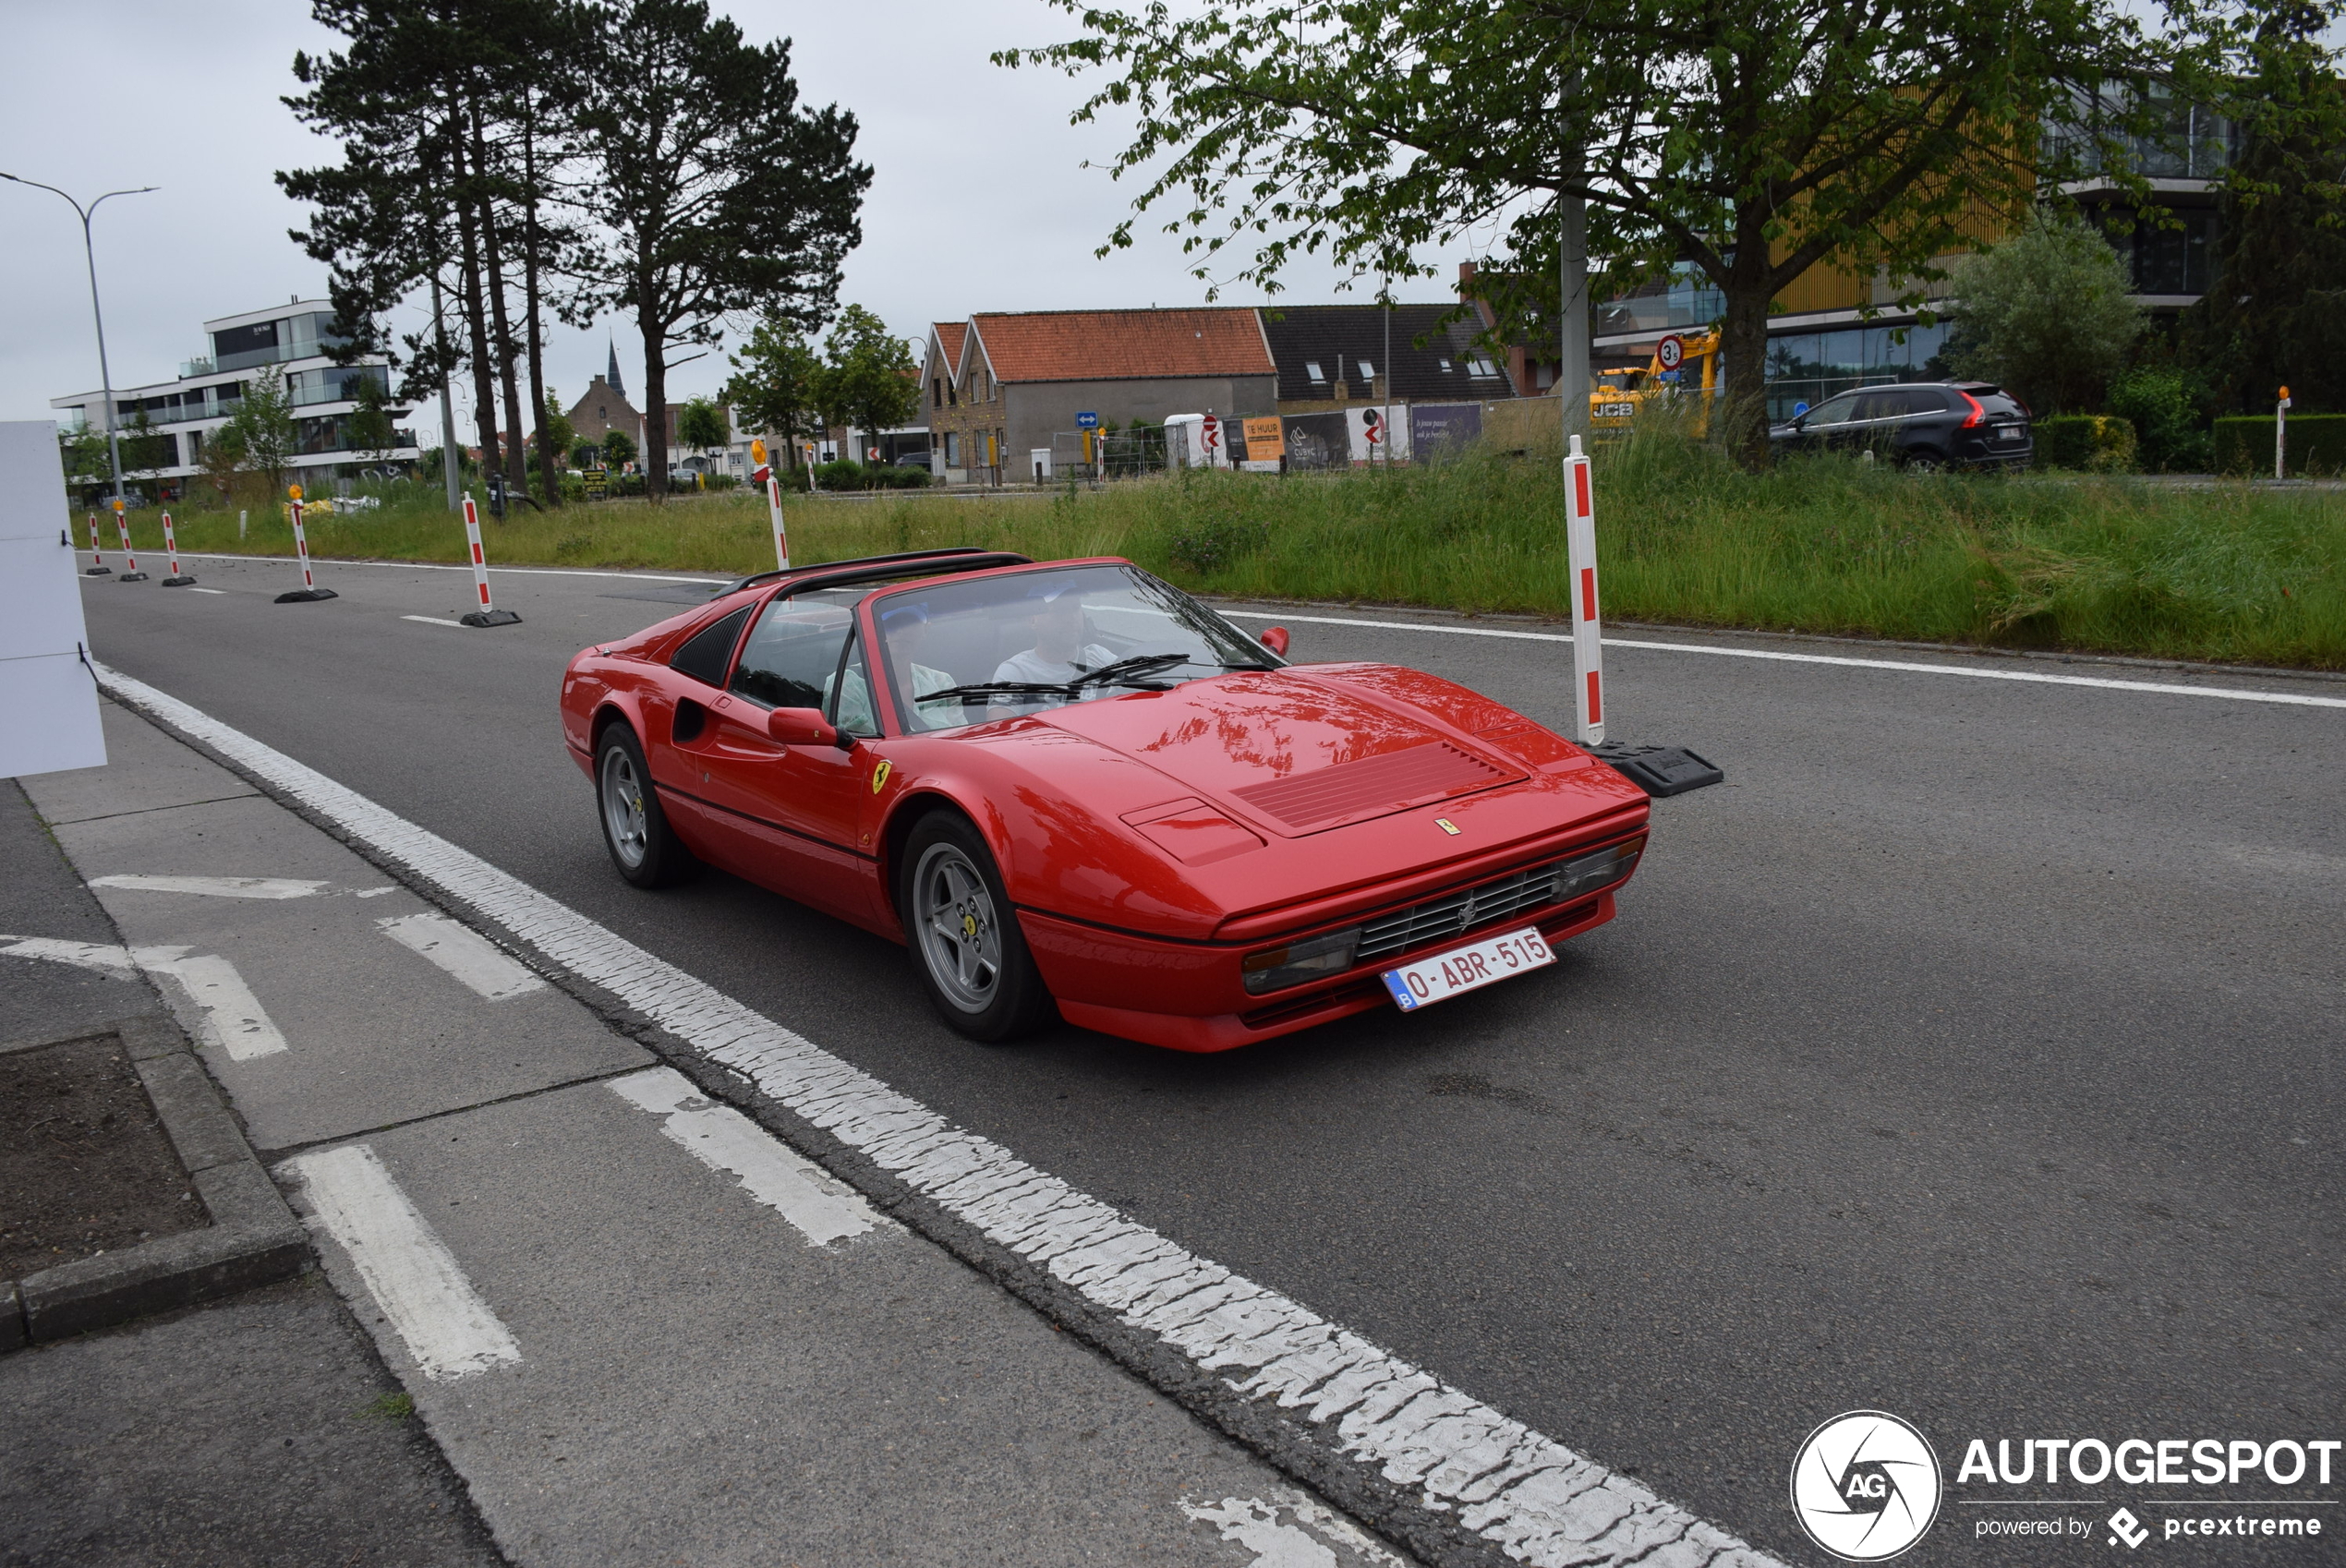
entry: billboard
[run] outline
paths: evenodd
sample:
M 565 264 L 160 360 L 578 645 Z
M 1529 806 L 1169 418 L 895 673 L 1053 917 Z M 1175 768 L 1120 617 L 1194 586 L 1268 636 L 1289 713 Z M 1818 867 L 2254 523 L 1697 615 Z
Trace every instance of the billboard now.
M 1413 404 L 1408 413 L 1411 451 L 1423 461 L 1437 462 L 1456 456 L 1481 436 L 1482 406 L 1478 403 Z

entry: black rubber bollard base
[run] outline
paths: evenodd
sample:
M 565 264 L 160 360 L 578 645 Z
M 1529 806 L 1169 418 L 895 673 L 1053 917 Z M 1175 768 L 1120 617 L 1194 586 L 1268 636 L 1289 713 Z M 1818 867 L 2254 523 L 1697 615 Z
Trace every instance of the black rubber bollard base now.
M 502 609 L 486 611 L 472 611 L 460 617 L 460 623 L 467 627 L 483 628 L 520 623 L 522 619 L 516 612 Z
M 334 590 L 321 587 L 313 587 L 301 590 L 295 590 L 277 596 L 272 602 L 280 604 L 311 602 L 334 598 L 338 597 Z
M 121 574 L 116 580 L 121 583 L 131 583 L 148 580 L 148 574 L 141 572 L 131 572 Z
M 194 585 L 198 580 L 192 574 L 181 574 L 162 579 L 160 586 L 178 586 Z
M 1723 781 L 1723 772 L 1700 755 L 1684 748 L 1606 742 L 1590 748 L 1591 754 L 1654 797 L 1665 797 Z
M 113 569 L 99 565 L 93 565 L 92 567 L 85 569 L 83 574 L 94 576 L 99 575 L 113 575 Z

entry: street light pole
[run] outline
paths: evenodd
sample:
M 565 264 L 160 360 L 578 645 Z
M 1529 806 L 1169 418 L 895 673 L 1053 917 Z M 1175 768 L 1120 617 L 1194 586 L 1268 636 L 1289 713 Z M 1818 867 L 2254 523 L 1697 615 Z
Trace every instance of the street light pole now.
M 98 206 L 114 196 L 148 193 L 160 187 L 145 187 L 111 191 L 92 200 L 86 208 L 69 194 L 54 187 L 0 171 L 0 179 L 47 190 L 67 200 L 79 217 L 83 230 L 102 376 L 105 421 L 114 497 L 118 508 L 124 498 L 116 416 L 103 333 L 103 318 L 94 259 L 91 220 Z

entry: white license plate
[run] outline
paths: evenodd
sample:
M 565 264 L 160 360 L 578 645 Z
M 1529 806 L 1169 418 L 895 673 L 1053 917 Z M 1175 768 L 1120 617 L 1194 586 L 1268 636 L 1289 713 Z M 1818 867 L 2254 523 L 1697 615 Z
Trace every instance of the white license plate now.
M 1554 962 L 1556 958 L 1536 927 L 1527 927 L 1430 957 L 1383 972 L 1381 977 L 1397 1007 L 1407 1012 Z
M 2023 433 L 2022 428 L 2017 426 L 2005 425 L 1992 427 L 1992 433 L 1995 439 L 2007 440 L 2019 439 Z

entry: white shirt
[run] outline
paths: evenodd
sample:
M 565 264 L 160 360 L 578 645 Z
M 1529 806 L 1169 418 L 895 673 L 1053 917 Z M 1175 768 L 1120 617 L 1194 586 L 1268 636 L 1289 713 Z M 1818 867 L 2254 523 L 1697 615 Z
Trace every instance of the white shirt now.
M 995 681 L 1012 681 L 1043 684 L 1064 684 L 1114 661 L 1117 656 L 1109 648 L 1091 644 L 1081 650 L 1081 663 L 1058 663 L 1043 658 L 1035 649 L 1023 650 L 1002 661 L 992 677 Z M 1009 708 L 1034 706 L 1047 699 L 1040 694 L 1002 694 L 990 698 L 993 706 Z

